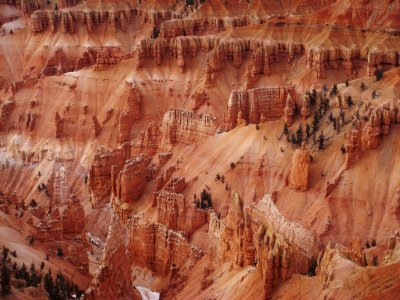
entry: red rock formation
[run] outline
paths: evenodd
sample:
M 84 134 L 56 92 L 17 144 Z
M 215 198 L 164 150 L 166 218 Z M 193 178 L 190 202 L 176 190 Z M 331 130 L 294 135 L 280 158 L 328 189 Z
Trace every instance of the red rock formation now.
M 370 119 L 367 125 L 367 133 L 366 131 L 367 137 L 367 146 L 369 149 L 373 149 L 378 147 L 379 145 L 381 129 L 381 112 L 378 110 L 374 110 L 376 111 L 373 111 L 370 117 Z
M 346 138 L 345 149 L 346 153 L 345 162 L 345 167 L 346 169 L 350 167 L 350 165 L 354 163 L 359 158 L 361 150 L 362 150 L 361 139 L 361 121 L 355 121 L 357 122 L 353 123 L 353 128 L 347 133 Z
M 253 232 L 251 228 L 251 220 L 250 216 L 244 212 L 243 207 L 243 202 L 237 193 L 234 193 L 232 197 L 232 201 L 229 207 L 228 214 L 224 221 L 225 225 L 225 229 L 222 233 L 221 237 L 221 241 L 223 249 L 223 254 L 222 261 L 229 261 L 234 263 L 241 267 L 245 265 L 255 265 L 255 247 L 253 243 Z
M 83 207 L 79 201 L 75 196 L 71 196 L 71 201 L 67 205 L 67 206 L 63 212 L 62 216 L 63 234 L 75 234 L 82 233 L 84 229 L 85 221 L 85 213 Z
M 167 225 L 171 229 L 182 232 L 186 235 L 189 235 L 202 225 L 207 222 L 207 211 L 203 209 L 197 208 L 194 202 L 186 200 L 184 196 L 180 193 L 184 190 L 186 184 L 183 178 L 173 178 L 165 188 L 164 190 L 156 193 L 157 197 L 157 222 Z
M 0 129 L 5 129 L 5 127 L 8 117 L 15 108 L 16 106 L 15 100 L 9 99 L 8 101 L 0 105 Z
M 157 199 L 158 195 L 162 189 L 162 188 L 170 179 L 174 171 L 175 172 L 176 171 L 176 167 L 174 166 L 172 166 L 167 169 L 167 170 L 163 172 L 156 178 L 156 182 L 155 191 L 153 195 L 153 201 L 152 206 L 156 206 L 157 204 Z
M 260 115 L 263 114 L 266 120 L 275 120 L 281 118 L 284 114 L 285 100 L 288 94 L 294 93 L 294 86 L 282 88 L 262 88 L 240 91 L 242 90 L 233 90 L 229 98 L 228 105 L 224 118 L 225 118 L 225 127 L 228 131 L 237 126 L 237 117 L 240 110 L 242 113 L 242 117 L 247 123 L 256 124 L 260 122 Z
M 111 32 L 115 33 L 119 31 L 126 32 L 129 26 L 135 22 L 139 24 L 150 23 L 159 28 L 161 21 L 172 19 L 171 13 L 167 10 L 156 11 L 151 9 L 133 8 L 128 1 L 121 1 L 117 7 L 103 5 L 102 9 L 98 10 L 94 1 L 88 1 L 85 8 L 77 7 L 60 10 L 40 10 L 45 7 L 36 0 L 23 0 L 26 4 L 22 6 L 25 13 L 32 13 L 32 31 L 37 34 L 44 31 L 49 28 L 53 32 L 60 29 L 64 33 L 72 33 L 76 32 L 78 27 L 83 27 L 89 32 L 94 32 L 98 26 L 106 26 L 110 28 Z M 64 1 L 59 3 L 60 7 L 71 6 L 75 5 L 79 1 L 75 0 Z
M 239 266 L 250 265 L 255 265 L 264 286 L 264 294 L 267 299 L 272 291 L 273 287 L 277 286 L 280 282 L 288 280 L 293 274 L 307 272 L 309 259 L 316 253 L 316 238 L 298 225 L 287 221 L 279 212 L 268 195 L 256 205 L 246 211 L 243 210 L 243 203 L 236 193 L 234 193 L 227 217 L 221 221 L 214 212 L 210 214 L 209 233 L 209 256 L 212 263 L 218 264 L 227 260 Z
M 140 133 L 137 138 L 132 141 L 132 154 L 136 154 L 143 153 L 147 155 L 154 155 L 159 148 L 161 141 L 161 123 L 149 123 L 146 130 Z
M 172 146 L 177 145 L 185 145 L 197 142 L 203 137 L 209 136 L 214 134 L 216 130 L 214 123 L 214 119 L 212 116 L 204 115 L 198 115 L 192 112 L 183 110 L 169 110 L 164 116 L 161 127 L 161 136 L 160 149 L 168 149 Z
M 107 239 L 102 259 L 102 263 L 97 269 L 93 279 L 89 288 L 86 292 L 86 298 L 91 300 L 98 299 L 111 299 L 115 298 L 122 299 L 141 299 L 134 291 L 131 284 L 131 271 L 129 267 L 129 260 L 127 250 L 125 243 L 124 227 L 118 219 L 116 215 L 113 215 L 110 225 Z
M 251 210 L 251 215 L 253 222 L 266 224 L 275 234 L 282 237 L 295 248 L 298 252 L 302 253 L 308 257 L 316 256 L 318 253 L 318 247 L 316 235 L 310 232 L 296 223 L 289 221 L 279 212 L 272 199 L 269 195 L 265 195 L 257 204 L 252 205 Z
M 117 175 L 124 165 L 125 161 L 130 157 L 130 144 L 125 144 L 121 147 L 114 150 L 108 150 L 103 148 L 99 148 L 94 158 L 94 160 L 90 170 L 89 181 L 89 188 L 91 201 L 93 207 L 100 207 L 110 202 L 111 190 L 112 186 L 115 186 L 115 182 L 112 182 L 112 173 L 114 176 L 114 180 L 116 180 Z
M 319 292 L 323 297 L 330 298 L 335 297 L 344 298 L 361 297 L 359 298 L 378 297 L 391 298 L 392 295 L 396 295 L 400 287 L 396 279 L 400 276 L 400 270 L 398 261 L 385 264 L 373 267 L 363 267 L 349 260 L 345 248 L 337 244 L 333 246 L 329 243 L 318 260 L 317 275 L 322 284 L 322 291 Z
M 128 222 L 127 226 L 128 234 L 128 245 L 127 247 L 131 263 L 141 266 L 153 271 L 162 276 L 166 276 L 170 274 L 173 268 L 176 273 L 178 269 L 182 274 L 186 269 L 194 264 L 203 254 L 199 248 L 192 246 L 182 234 L 169 229 L 165 225 L 152 223 L 139 216 L 133 216 Z
M 292 188 L 297 190 L 304 191 L 308 190 L 308 184 L 309 166 L 311 162 L 311 158 L 309 153 L 306 148 L 306 144 L 307 143 L 303 142 L 301 148 L 297 149 L 294 153 L 292 159 L 292 165 L 290 174 L 289 179 L 289 183 Z
M 292 101 L 290 94 L 291 93 L 288 93 L 284 110 L 284 120 L 285 124 L 289 127 L 293 124 L 293 120 L 294 112 L 293 106 L 295 105 L 294 101 Z
M 101 130 L 101 127 L 99 122 L 96 116 L 94 114 L 92 117 L 93 126 L 92 124 L 92 137 L 94 138 L 98 138 L 96 137 L 100 134 Z
M 2 104 L 1 104 L 0 108 L 1 114 L 2 119 L 6 117 L 15 109 L 16 105 L 15 101 L 13 99 L 9 99 L 9 100 Z
M 29 14 L 36 10 L 38 10 L 44 8 L 45 4 L 43 1 L 37 0 L 21 0 L 20 2 L 21 8 L 24 14 Z
M 121 114 L 119 120 L 119 129 L 118 142 L 121 143 L 126 142 L 129 138 L 129 133 L 132 126 L 134 122 L 140 118 L 140 110 L 141 96 L 139 91 L 136 87 L 132 87 L 127 101 L 128 109 Z
M 42 220 L 37 224 L 35 226 L 36 232 L 35 230 L 34 237 L 37 239 L 43 241 L 61 241 L 63 238 L 63 226 L 60 213 L 58 209 L 55 209 Z
M 121 204 L 126 203 L 131 203 L 140 197 L 144 190 L 146 182 L 145 174 L 147 165 L 149 164 L 149 160 L 143 155 L 138 155 L 126 161 L 122 169 L 118 174 L 115 183 L 115 187 L 112 188 L 115 197 L 114 201 Z
M 179 36 L 194 35 L 201 35 L 220 32 L 218 31 L 223 31 L 237 27 L 253 25 L 254 24 L 259 24 L 266 21 L 262 18 L 255 18 L 247 16 L 241 16 L 239 17 L 220 18 L 210 17 L 199 18 L 181 19 L 174 19 L 166 21 L 161 23 L 160 34 L 161 37 L 169 39 L 171 38 L 175 38 Z

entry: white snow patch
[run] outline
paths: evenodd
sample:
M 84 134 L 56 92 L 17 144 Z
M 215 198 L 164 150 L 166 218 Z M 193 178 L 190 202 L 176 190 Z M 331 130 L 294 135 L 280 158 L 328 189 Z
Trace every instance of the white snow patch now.
M 136 286 L 137 289 L 140 293 L 143 300 L 159 300 L 160 296 L 160 293 L 151 291 L 150 289 L 146 288 L 147 287 Z

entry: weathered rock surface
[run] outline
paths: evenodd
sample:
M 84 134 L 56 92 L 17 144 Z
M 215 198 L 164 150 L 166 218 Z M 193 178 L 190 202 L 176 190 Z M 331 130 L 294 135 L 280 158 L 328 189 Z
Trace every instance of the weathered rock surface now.
M 292 188 L 297 190 L 304 191 L 308 189 L 309 166 L 311 162 L 311 157 L 308 150 L 306 148 L 306 144 L 307 143 L 303 142 L 302 146 L 294 152 L 292 159 L 292 166 L 291 171 L 289 177 L 289 183 Z
M 115 197 L 114 201 L 115 201 L 121 204 L 126 203 L 131 203 L 135 200 L 139 198 L 143 192 L 146 182 L 146 168 L 149 163 L 149 159 L 143 155 L 139 155 L 127 160 L 119 173 L 114 173 L 117 171 L 115 167 L 112 168 L 113 175 L 118 174 L 115 181 L 115 185 L 112 186 L 113 193 Z M 114 179 L 112 183 L 114 185 Z
M 242 114 L 242 119 L 249 123 L 254 124 L 260 123 L 260 118 L 262 114 L 265 121 L 275 120 L 281 118 L 284 114 L 285 101 L 290 93 L 294 98 L 294 87 L 291 86 L 283 88 L 280 87 L 276 88 L 262 88 L 246 90 L 233 90 L 229 98 L 227 109 L 224 116 L 225 120 L 224 122 L 226 130 L 230 130 L 237 126 L 237 117 L 240 111 Z
M 175 272 L 179 270 L 182 272 L 193 265 L 197 260 L 201 258 L 203 254 L 200 249 L 190 244 L 183 234 L 173 231 L 164 225 L 150 222 L 139 216 L 133 216 L 128 222 L 127 226 L 128 230 L 128 244 L 127 248 L 132 263 L 149 269 L 165 277 L 173 271 Z
M 199 227 L 207 222 L 208 214 L 207 210 L 196 207 L 195 203 L 192 201 L 188 201 L 181 192 L 183 192 L 186 184 L 183 178 L 173 178 L 165 188 L 161 191 L 156 193 L 157 209 L 158 212 L 157 217 L 158 222 L 166 225 L 173 230 L 182 232 L 187 236 L 194 232 Z
M 124 225 L 114 214 L 109 228 L 109 232 L 101 265 L 96 272 L 95 276 L 88 291 L 86 292 L 88 299 L 96 299 L 99 297 L 112 298 L 116 295 L 121 298 L 128 297 L 133 297 L 133 293 L 131 285 L 131 266 L 139 266 L 152 271 L 162 276 L 174 275 L 178 272 L 184 272 L 194 264 L 203 254 L 201 250 L 191 245 L 185 237 L 180 233 L 170 230 L 164 225 L 150 222 L 141 216 L 136 215 L 131 218 Z
M 63 212 L 62 216 L 63 234 L 78 234 L 83 232 L 85 223 L 85 213 L 83 207 L 79 201 L 75 196 L 72 196 L 66 207 Z
M 216 130 L 214 123 L 214 119 L 212 116 L 204 115 L 199 115 L 189 111 L 181 110 L 169 110 L 164 116 L 160 130 L 161 132 L 161 136 L 160 149 L 168 149 L 172 146 L 177 145 L 186 145 L 194 143 L 207 136 L 213 135 Z
M 238 266 L 255 265 L 258 273 L 264 284 L 264 297 L 269 297 L 273 288 L 281 282 L 289 279 L 293 274 L 300 273 L 305 274 L 308 268 L 310 258 L 315 255 L 317 250 L 316 237 L 298 225 L 287 221 L 279 212 L 268 195 L 256 205 L 249 209 L 243 211 L 243 203 L 238 195 L 234 192 L 226 219 L 219 219 L 215 213 L 210 213 L 209 232 L 209 256 L 212 263 L 231 262 Z
M 122 143 L 128 141 L 131 128 L 134 122 L 140 118 L 140 109 L 141 97 L 140 93 L 137 88 L 133 87 L 130 90 L 129 96 L 127 100 L 127 110 L 122 112 L 119 119 L 119 127 L 118 132 L 119 130 L 118 142 Z
M 141 299 L 134 291 L 130 281 L 130 276 L 129 259 L 125 242 L 124 227 L 118 219 L 116 215 L 113 215 L 110 225 L 107 239 L 102 259 L 102 263 L 97 270 L 89 288 L 86 292 L 85 298 L 90 299 L 96 299 L 100 298 L 105 299 L 117 298 L 124 299 Z
M 89 180 L 89 187 L 91 200 L 93 207 L 100 207 L 110 202 L 110 199 L 112 188 L 116 184 L 112 180 L 116 181 L 116 176 L 123 167 L 125 162 L 130 156 L 130 148 L 129 144 L 125 144 L 121 147 L 114 150 L 108 150 L 104 148 L 99 148 L 97 154 L 95 155 L 93 163 L 90 169 Z
M 381 265 L 369 267 L 362 267 L 348 259 L 339 244 L 334 247 L 328 245 L 325 250 L 323 255 L 319 260 L 317 270 L 317 278 L 322 281 L 322 287 L 321 296 L 329 298 L 333 297 L 348 298 L 354 297 L 358 298 L 391 297 L 398 294 L 400 290 L 400 286 L 396 278 L 400 277 L 400 270 L 398 261 Z

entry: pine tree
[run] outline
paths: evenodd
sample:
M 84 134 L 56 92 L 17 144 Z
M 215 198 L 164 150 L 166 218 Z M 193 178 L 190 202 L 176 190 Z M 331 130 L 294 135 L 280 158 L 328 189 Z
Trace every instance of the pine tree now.
M 154 39 L 158 38 L 160 30 L 159 32 L 159 30 L 156 26 L 155 28 L 154 26 L 152 34 L 152 38 Z
M 345 155 L 346 150 L 343 144 L 342 144 L 340 149 L 343 155 L 344 153 Z
M 317 131 L 319 122 L 319 117 L 318 113 L 315 113 L 313 117 L 313 130 L 314 132 Z
M 384 73 L 383 75 L 383 71 L 384 70 L 380 69 L 377 68 L 375 72 L 376 80 L 376 81 L 380 81 L 383 77 Z
M 373 264 L 374 266 L 378 266 L 378 259 L 377 255 L 374 255 L 373 258 Z
M 2 261 L 4 264 L 7 260 L 9 252 L 9 249 L 7 247 L 3 246 L 2 251 Z
M 330 112 L 329 117 L 330 122 L 333 122 L 334 119 L 333 114 L 334 113 Z
M 347 103 L 349 107 L 352 107 L 354 104 L 352 100 L 352 98 L 353 97 L 349 96 L 347 98 Z
M 44 278 L 44 287 L 45 289 L 48 293 L 50 297 L 50 299 L 53 299 L 54 291 L 54 285 L 53 280 L 51 275 L 51 271 L 49 268 L 48 274 L 47 272 Z
M 362 82 L 360 86 L 360 88 L 362 92 L 366 90 L 367 88 L 364 82 Z
M 287 125 L 285 122 L 283 130 L 283 134 L 288 135 L 289 134 L 289 130 Z
M 302 124 L 300 124 L 298 129 L 296 133 L 297 135 L 297 144 L 301 145 L 301 144 L 303 141 L 303 137 Z
M 212 204 L 211 193 L 209 192 L 205 189 L 204 188 L 200 195 L 201 203 L 201 208 L 207 208 L 212 207 Z
M 324 149 L 325 145 L 324 146 L 325 138 L 322 130 L 321 133 L 318 139 L 318 147 L 320 150 Z
M 309 267 L 307 275 L 310 276 L 314 276 L 316 275 L 316 271 L 315 273 L 318 264 L 316 259 L 314 258 L 316 257 L 312 257 L 310 262 L 309 263 Z
M 337 93 L 337 84 L 334 84 L 332 90 L 331 91 L 331 95 L 336 95 Z
M 297 145 L 297 140 L 295 135 L 293 133 L 291 136 L 291 143 L 295 145 L 296 143 Z
M 6 265 L 4 264 L 3 264 L 1 272 L 1 278 L 2 294 L 5 295 L 9 294 L 10 290 L 10 278 L 11 280 L 10 272 Z

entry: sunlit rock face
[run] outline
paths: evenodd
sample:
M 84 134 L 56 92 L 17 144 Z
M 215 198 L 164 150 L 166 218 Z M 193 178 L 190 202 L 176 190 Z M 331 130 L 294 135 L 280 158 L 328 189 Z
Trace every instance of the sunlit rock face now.
M 399 1 L 329 1 L 201 0 L 186 1 L 164 0 L 128 1 L 66 0 L 58 1 L 26 0 L 0 0 L 0 247 L 9 247 L 8 259 L 0 265 L 10 269 L 11 297 L 45 299 L 49 285 L 42 281 L 49 269 L 55 280 L 60 272 L 83 291 L 86 299 L 139 299 L 149 297 L 164 299 L 257 299 L 380 298 L 395 299 L 398 294 L 400 191 L 398 176 L 400 172 L 400 93 Z M 41 285 L 33 287 L 14 270 L 14 263 L 42 273 Z

